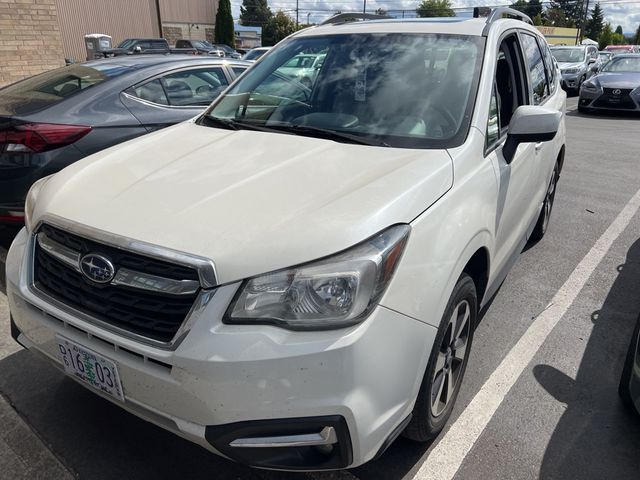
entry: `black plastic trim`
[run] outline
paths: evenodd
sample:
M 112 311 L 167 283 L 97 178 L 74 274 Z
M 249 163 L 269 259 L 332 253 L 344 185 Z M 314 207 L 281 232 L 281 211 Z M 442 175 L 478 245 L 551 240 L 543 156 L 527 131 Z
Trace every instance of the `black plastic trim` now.
M 389 435 L 382 444 L 380 448 L 376 454 L 373 458 L 372 461 L 379 459 L 396 439 L 400 436 L 410 422 L 413 416 L 413 413 L 410 413 Z
M 332 416 L 304 417 L 246 421 L 220 425 L 206 426 L 205 431 L 205 439 L 218 451 L 236 462 L 250 466 L 270 469 L 303 471 L 314 470 L 330 470 L 343 469 L 349 466 L 353 460 L 352 444 L 346 420 L 340 415 Z M 320 432 L 325 426 L 334 427 L 338 441 L 330 451 L 324 451 L 318 447 L 291 447 L 245 448 L 231 447 L 230 443 L 240 438 L 293 435 Z
M 20 345 L 24 348 L 28 348 L 26 346 L 21 343 L 18 339 L 19 335 L 20 336 L 21 332 L 17 326 L 12 316 L 10 314 L 10 329 L 11 337 Z

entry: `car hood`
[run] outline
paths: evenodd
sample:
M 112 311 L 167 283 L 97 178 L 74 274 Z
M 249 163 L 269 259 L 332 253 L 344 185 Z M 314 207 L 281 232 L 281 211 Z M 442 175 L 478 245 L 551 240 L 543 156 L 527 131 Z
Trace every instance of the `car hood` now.
M 571 68 L 577 68 L 579 69 L 583 67 L 583 63 L 582 63 L 559 62 L 558 64 L 561 70 L 563 70 Z
M 640 73 L 630 72 L 603 72 L 595 77 L 594 80 L 598 82 L 602 87 L 607 88 L 634 89 L 640 86 Z
M 452 162 L 446 150 L 420 150 L 377 147 L 339 143 L 328 140 L 276 133 L 220 130 L 186 122 L 105 150 L 74 164 L 54 176 L 40 192 L 33 216 L 34 225 L 46 213 L 115 234 L 208 258 L 215 262 L 219 283 L 225 283 L 316 259 L 343 250 L 394 224 L 409 222 L 430 206 L 451 187 L 453 179 Z

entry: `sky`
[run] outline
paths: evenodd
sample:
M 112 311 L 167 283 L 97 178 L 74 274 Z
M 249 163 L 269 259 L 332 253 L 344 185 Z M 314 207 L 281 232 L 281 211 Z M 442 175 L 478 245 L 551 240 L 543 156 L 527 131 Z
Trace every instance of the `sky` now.
M 621 25 L 625 33 L 634 33 L 640 24 L 640 0 L 602 0 L 601 5 L 605 14 L 605 20 L 611 23 L 614 30 L 617 25 Z M 299 23 L 306 23 L 308 14 L 311 23 L 317 23 L 332 15 L 329 11 L 362 11 L 364 0 L 353 1 L 343 0 L 299 0 Z M 374 13 L 377 8 L 382 8 L 388 11 L 401 10 L 406 10 L 408 15 L 415 10 L 419 0 L 366 0 L 367 12 Z M 508 5 L 514 0 L 452 0 L 453 9 L 486 5 Z M 281 9 L 294 18 L 295 14 L 296 0 L 269 0 L 269 5 L 274 12 Z M 241 0 L 231 0 L 234 19 L 239 19 Z M 590 0 L 589 8 L 593 8 L 594 2 Z M 458 13 L 465 10 L 457 10 Z M 546 0 L 542 0 L 544 4 Z

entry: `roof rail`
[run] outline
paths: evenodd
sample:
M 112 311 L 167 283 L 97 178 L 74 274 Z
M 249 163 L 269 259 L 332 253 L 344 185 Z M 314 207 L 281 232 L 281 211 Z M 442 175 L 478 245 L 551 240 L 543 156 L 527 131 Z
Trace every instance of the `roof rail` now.
M 393 18 L 385 15 L 370 14 L 364 13 L 355 12 L 351 13 L 343 13 L 337 14 L 319 24 L 322 25 L 336 24 L 359 20 L 373 20 L 388 19 Z
M 482 34 L 486 36 L 491 24 L 497 20 L 506 17 L 520 20 L 533 26 L 533 22 L 529 16 L 515 9 L 507 7 L 500 7 L 489 10 L 483 7 L 475 7 L 473 11 L 473 17 L 478 18 L 488 13 L 485 27 Z

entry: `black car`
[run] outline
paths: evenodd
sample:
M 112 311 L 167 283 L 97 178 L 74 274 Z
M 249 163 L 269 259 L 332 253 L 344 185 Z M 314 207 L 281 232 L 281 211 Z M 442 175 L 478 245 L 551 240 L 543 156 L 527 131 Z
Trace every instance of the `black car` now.
M 243 56 L 241 54 L 229 46 L 225 44 L 216 44 L 212 46 L 223 51 L 225 55 L 225 57 L 235 59 L 239 59 Z
M 616 110 L 640 112 L 640 54 L 621 54 L 614 57 L 602 67 L 598 74 L 582 84 L 580 91 L 578 110 L 582 112 L 588 112 L 594 110 Z
M 133 57 L 118 57 L 67 66 L 29 78 L 0 89 L 0 223 L 18 223 L 23 221 L 24 201 L 29 187 L 38 179 L 58 171 L 81 158 L 108 147 L 161 128 L 186 120 L 199 114 L 230 83 L 251 64 L 244 62 L 211 57 L 146 55 Z

